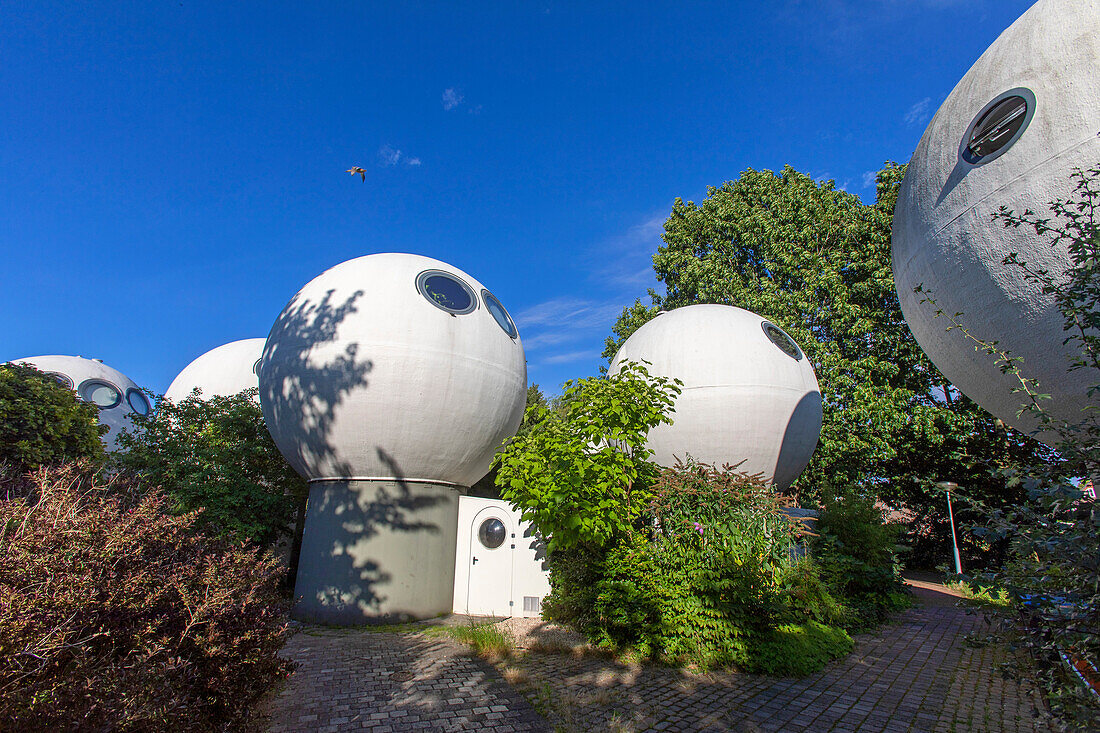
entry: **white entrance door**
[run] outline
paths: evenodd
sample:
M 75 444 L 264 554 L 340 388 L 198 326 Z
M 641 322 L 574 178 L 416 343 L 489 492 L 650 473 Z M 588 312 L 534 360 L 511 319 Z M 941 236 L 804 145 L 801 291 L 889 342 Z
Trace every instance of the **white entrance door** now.
M 509 514 L 497 507 L 485 507 L 474 516 L 471 531 L 471 538 L 467 612 L 472 615 L 485 615 L 508 617 L 513 615 L 512 601 L 513 565 L 516 538 Z

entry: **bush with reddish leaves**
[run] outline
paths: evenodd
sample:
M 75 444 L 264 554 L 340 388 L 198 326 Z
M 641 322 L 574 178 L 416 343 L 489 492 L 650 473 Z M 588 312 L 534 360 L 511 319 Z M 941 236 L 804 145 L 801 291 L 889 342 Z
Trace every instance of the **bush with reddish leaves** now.
M 288 603 L 277 591 L 281 572 L 273 558 L 241 544 L 196 530 L 196 514 L 172 516 L 161 494 L 139 491 L 123 477 L 106 482 L 78 465 L 36 471 L 29 484 L 6 477 L 7 495 L 0 495 L 0 730 L 78 729 L 83 730 L 176 731 L 225 730 L 247 725 L 257 697 L 290 671 L 290 664 L 276 655 L 285 640 Z

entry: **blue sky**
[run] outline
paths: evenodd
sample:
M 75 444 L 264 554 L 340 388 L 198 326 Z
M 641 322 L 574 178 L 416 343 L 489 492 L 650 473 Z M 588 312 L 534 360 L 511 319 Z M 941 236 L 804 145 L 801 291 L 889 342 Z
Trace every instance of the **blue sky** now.
M 873 200 L 873 174 L 886 160 L 907 161 L 931 115 L 979 54 L 1031 4 L 1006 0 L 905 0 L 668 3 L 534 2 L 432 3 L 38 2 L 0 4 L 0 361 L 53 352 L 97 357 L 159 393 L 192 358 L 227 341 L 265 335 L 284 304 L 306 282 L 335 263 L 373 252 L 404 251 L 436 257 L 467 271 L 495 292 L 519 324 L 532 380 L 553 394 L 563 380 L 597 373 L 603 341 L 620 310 L 656 284 L 649 263 L 674 197 L 694 200 L 749 167 L 776 170 L 787 164 Z M 365 182 L 344 172 L 355 164 L 367 169 Z

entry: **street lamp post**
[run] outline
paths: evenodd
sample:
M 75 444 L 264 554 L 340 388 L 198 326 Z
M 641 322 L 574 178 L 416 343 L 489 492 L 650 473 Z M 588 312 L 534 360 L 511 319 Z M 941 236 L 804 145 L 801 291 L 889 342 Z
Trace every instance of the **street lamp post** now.
M 956 574 L 961 575 L 962 573 L 961 563 L 953 517 L 953 513 L 951 499 L 951 491 L 958 488 L 958 483 L 947 481 L 937 483 L 937 485 L 946 491 L 949 514 L 949 520 L 951 528 Z

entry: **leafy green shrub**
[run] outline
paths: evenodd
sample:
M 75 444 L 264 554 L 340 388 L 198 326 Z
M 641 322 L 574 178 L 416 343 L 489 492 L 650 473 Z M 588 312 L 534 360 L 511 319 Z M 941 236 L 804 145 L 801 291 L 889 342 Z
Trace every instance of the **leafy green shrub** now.
M 648 460 L 652 453 L 645 445 L 649 430 L 661 424 L 670 424 L 672 407 L 680 389 L 678 380 L 650 376 L 642 364 L 626 361 L 616 375 L 566 382 L 561 411 L 548 412 L 536 404 L 524 419 L 535 426 L 528 433 L 518 435 L 497 454 L 497 481 L 502 497 L 520 507 L 524 519 L 533 522 L 547 539 L 551 552 L 581 544 L 603 546 L 629 534 L 647 507 L 649 487 L 657 468 Z
M 897 540 L 899 529 L 884 523 L 883 513 L 870 498 L 854 494 L 829 497 L 817 524 L 818 536 L 812 546 L 812 554 L 820 569 L 821 578 L 832 593 L 853 611 L 852 623 L 856 626 L 869 625 L 883 621 L 888 614 L 909 604 L 900 573 Z
M 288 672 L 291 664 L 275 655 L 285 641 L 287 604 L 276 591 L 281 571 L 272 559 L 238 543 L 196 531 L 197 515 L 170 516 L 166 499 L 155 493 L 143 493 L 123 477 L 106 484 L 75 466 L 36 472 L 31 497 L 10 497 L 0 502 L 0 730 L 70 729 L 136 731 L 217 731 L 243 723 L 257 697 Z
M 787 568 L 779 581 L 780 593 L 792 619 L 809 619 L 824 624 L 846 628 L 853 625 L 854 620 L 852 611 L 834 596 L 821 578 L 818 564 L 810 558 L 802 558 Z
M 145 417 L 135 416 L 133 428 L 121 434 L 117 444 L 124 450 L 115 456 L 116 465 L 139 477 L 143 484 L 162 490 L 171 500 L 172 511 L 180 513 L 203 510 L 197 521 L 207 529 L 219 533 L 230 533 L 261 546 L 269 546 L 288 533 L 303 508 L 309 486 L 292 470 L 275 445 L 267 429 L 253 388 L 232 396 L 214 396 L 206 399 L 193 395 L 177 403 L 159 398 L 156 411 Z
M 547 617 L 573 625 L 602 647 L 704 668 L 733 665 L 746 669 L 767 668 L 771 673 L 800 674 L 807 666 L 817 669 L 833 655 L 846 653 L 850 646 L 822 641 L 848 638 L 843 632 L 825 625 L 845 618 L 845 610 L 829 593 L 809 560 L 793 561 L 792 549 L 802 530 L 780 513 L 780 500 L 762 479 L 737 473 L 733 469 L 690 463 L 662 471 L 652 490 L 649 520 L 608 546 L 556 550 L 550 555 L 552 593 L 543 606 Z M 795 642 L 775 634 L 777 629 L 785 628 L 813 653 L 794 664 L 785 656 Z M 806 623 L 819 623 L 802 631 Z
M 819 670 L 829 661 L 846 655 L 852 651 L 855 643 L 845 631 L 813 621 L 808 621 L 802 624 L 785 624 L 769 631 L 757 640 L 752 655 L 751 670 L 777 676 L 804 676 Z
M 41 466 L 81 459 L 101 462 L 105 451 L 99 437 L 103 431 L 98 421 L 98 407 L 79 400 L 73 391 L 29 365 L 0 364 L 0 463 L 10 464 L 13 476 L 20 476 L 25 472 Z

